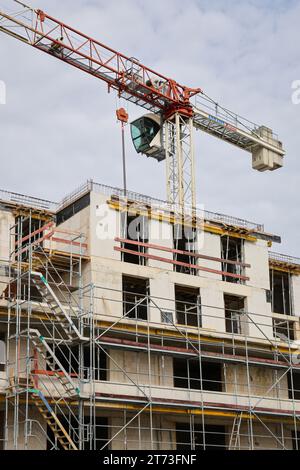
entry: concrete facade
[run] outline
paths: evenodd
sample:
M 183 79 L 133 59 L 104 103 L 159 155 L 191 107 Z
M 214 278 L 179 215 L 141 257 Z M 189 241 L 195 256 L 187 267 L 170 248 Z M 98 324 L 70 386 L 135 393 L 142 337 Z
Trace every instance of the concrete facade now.
M 65 234 L 83 234 L 85 242 L 84 256 L 81 262 L 81 287 L 84 291 L 82 302 L 86 318 L 92 313 L 98 336 L 102 335 L 110 345 L 104 347 L 106 356 L 106 378 L 97 381 L 73 379 L 80 390 L 85 414 L 90 414 L 89 403 L 92 395 L 100 400 L 95 416 L 108 420 L 103 442 L 108 442 L 109 449 L 172 449 L 205 445 L 196 434 L 204 415 L 208 430 L 219 425 L 224 437 L 208 445 L 225 448 L 293 448 L 292 433 L 294 426 L 294 413 L 300 414 L 300 402 L 296 393 L 292 400 L 285 359 L 299 355 L 300 327 L 300 266 L 285 263 L 271 269 L 281 269 L 291 273 L 291 289 L 294 316 L 288 317 L 275 315 L 267 296 L 270 289 L 270 238 L 209 222 L 198 228 L 198 245 L 195 250 L 198 269 L 196 275 L 176 271 L 172 222 L 166 220 L 151 207 L 131 206 L 131 215 L 147 211 L 149 234 L 145 247 L 146 261 L 139 264 L 124 261 L 120 249 L 126 245 L 117 239 L 124 239 L 122 211 L 114 199 L 98 190 L 89 192 L 89 204 L 56 226 L 54 221 L 53 234 L 45 240 L 43 247 L 60 270 L 59 255 L 69 260 Z M 12 347 L 8 355 L 6 370 L 1 372 L 0 382 L 2 401 L 0 419 L 6 420 L 6 434 L 3 440 L 5 449 L 17 448 L 12 436 L 14 424 L 11 406 L 4 419 L 4 399 L 18 363 L 20 376 L 28 374 L 28 353 L 40 375 L 33 385 L 53 399 L 64 392 L 63 387 L 48 374 L 41 372 L 48 367 L 34 346 L 25 338 L 18 360 Z M 9 228 L 15 223 L 15 211 L 20 209 L 8 204 L 5 210 L 0 209 L 0 257 L 2 261 L 0 276 L 0 289 L 2 318 L 6 318 L 12 301 L 7 295 L 9 248 Z M 133 318 L 124 314 L 124 278 L 147 280 L 147 319 Z M 24 416 L 30 415 L 29 424 L 35 428 L 31 434 L 24 430 L 24 423 L 19 428 L 18 449 L 38 449 L 47 448 L 47 424 L 31 401 Z M 200 295 L 201 327 L 179 323 L 175 286 L 198 289 Z M 226 264 L 221 251 L 221 237 L 243 240 L 243 260 Z M 241 331 L 231 331 L 224 302 L 224 296 L 243 299 L 244 307 L 238 320 L 242 322 Z M 273 318 L 293 322 L 295 335 L 293 341 L 274 335 Z M 230 267 L 242 262 L 247 265 L 241 272 L 247 279 L 224 279 L 224 270 L 230 273 Z M 184 436 L 183 425 L 197 426 L 191 431 L 195 442 L 179 442 L 179 436 Z M 52 311 L 45 300 L 31 303 L 31 308 L 49 315 Z M 189 370 L 188 382 L 176 382 L 175 370 L 185 370 Z M 216 367 L 220 369 L 221 391 L 209 375 Z M 71 289 L 73 280 L 66 271 L 65 263 L 62 279 Z M 263 421 L 268 414 L 272 417 L 265 420 L 266 427 L 261 426 L 253 413 L 256 408 Z M 239 438 L 234 435 L 235 423 L 244 412 L 239 428 Z M 151 407 L 135 417 L 151 396 Z M 57 298 L 64 302 L 60 281 L 57 287 Z M 203 379 L 203 366 L 210 378 Z M 45 323 L 41 323 L 40 328 L 45 336 Z M 74 364 L 69 372 L 75 378 Z M 132 244 L 130 250 L 136 251 L 138 245 Z M 1 324 L 1 331 L 6 334 L 5 324 Z M 199 379 L 195 360 L 201 370 Z M 65 309 L 72 315 L 72 306 Z M 48 216 L 51 221 L 54 214 L 49 212 Z M 198 379 L 202 386 L 194 386 Z M 210 390 L 203 384 L 207 380 Z M 288 417 L 283 421 L 281 413 Z M 164 320 L 167 313 L 169 321 Z

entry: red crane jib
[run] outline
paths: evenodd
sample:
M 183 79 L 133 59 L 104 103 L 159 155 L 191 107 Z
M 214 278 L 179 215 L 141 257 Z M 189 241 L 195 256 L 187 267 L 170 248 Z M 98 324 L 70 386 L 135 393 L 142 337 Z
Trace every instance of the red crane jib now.
M 161 113 L 167 118 L 176 112 L 189 116 L 193 116 L 193 109 L 190 101 L 193 96 L 203 91 L 199 88 L 190 88 L 179 84 L 174 80 L 165 77 L 140 63 L 137 59 L 128 57 L 95 40 L 54 18 L 40 10 L 36 10 L 35 26 L 29 29 L 33 35 L 32 46 L 45 52 L 104 81 L 108 84 L 108 89 L 116 89 L 122 97 L 152 112 Z

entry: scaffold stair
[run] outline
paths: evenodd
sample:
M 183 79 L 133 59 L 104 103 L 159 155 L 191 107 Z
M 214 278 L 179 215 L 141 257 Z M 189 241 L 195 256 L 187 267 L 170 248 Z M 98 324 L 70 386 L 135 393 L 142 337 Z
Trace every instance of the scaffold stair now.
M 45 397 L 40 390 L 33 388 L 28 390 L 30 394 L 31 392 L 34 403 L 45 420 L 47 424 L 52 431 L 57 440 L 60 444 L 64 450 L 78 450 L 78 449 L 65 428 L 59 419 L 54 412 L 51 406 Z
M 31 329 L 29 332 L 31 341 L 37 351 L 54 374 L 59 381 L 68 397 L 80 395 L 80 390 L 74 383 L 72 379 L 53 352 L 51 348 L 47 343 L 45 339 L 38 330 Z M 53 364 L 57 364 L 58 368 L 57 370 Z M 51 362 L 50 357 L 53 361 L 53 363 Z
M 56 324 L 60 326 L 65 336 L 72 342 L 78 340 L 83 339 L 80 333 L 75 324 L 67 313 L 56 295 L 50 286 L 48 282 L 42 274 L 38 272 L 31 272 L 32 277 L 34 285 L 36 286 L 43 299 L 47 304 L 49 308 L 54 315 L 55 316 Z

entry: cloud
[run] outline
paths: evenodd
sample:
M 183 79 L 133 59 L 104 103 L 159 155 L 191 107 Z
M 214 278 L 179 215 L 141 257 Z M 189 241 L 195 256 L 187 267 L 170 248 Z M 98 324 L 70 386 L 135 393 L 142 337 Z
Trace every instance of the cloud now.
M 139 59 L 147 65 L 189 86 L 200 86 L 211 96 L 226 107 L 260 124 L 268 125 L 278 133 L 287 150 L 286 167 L 278 172 L 261 174 L 251 169 L 251 155 L 201 133 L 196 133 L 196 144 L 198 203 L 204 203 L 208 210 L 222 212 L 263 223 L 267 231 L 282 235 L 284 244 L 274 248 L 297 256 L 300 226 L 299 215 L 299 160 L 300 136 L 299 130 L 300 106 L 291 104 L 292 82 L 300 78 L 299 62 L 300 52 L 298 17 L 300 13 L 300 1 L 217 0 L 213 2 L 204 0 L 171 0 L 146 2 L 139 0 L 86 1 L 82 0 L 35 0 L 33 4 L 116 49 Z M 92 177 L 96 181 L 117 186 L 122 185 L 120 128 L 115 119 L 115 111 L 119 103 L 115 93 L 108 94 L 103 83 L 2 34 L 0 38 L 0 80 L 5 81 L 7 88 L 7 106 L 0 106 L 1 170 L 0 187 L 57 201 L 85 180 Z M 135 154 L 127 132 L 127 147 L 128 184 L 132 190 L 165 198 L 165 165 Z M 132 119 L 144 113 L 142 109 L 126 104 Z M 0 6 L 8 2 L 0 0 Z

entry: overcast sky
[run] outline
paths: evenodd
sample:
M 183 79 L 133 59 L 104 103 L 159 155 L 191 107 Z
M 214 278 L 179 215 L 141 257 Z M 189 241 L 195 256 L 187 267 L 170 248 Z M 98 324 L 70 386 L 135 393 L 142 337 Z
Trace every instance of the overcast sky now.
M 292 103 L 292 82 L 300 78 L 300 41 L 299 34 L 300 0 L 152 0 L 148 2 L 144 0 L 32 0 L 31 5 L 39 8 L 131 57 L 136 57 L 146 65 L 188 86 L 201 87 L 207 94 L 226 107 L 257 123 L 269 126 L 279 135 L 287 152 L 284 168 L 275 172 L 260 173 L 251 169 L 251 155 L 198 131 L 196 137 L 197 202 L 209 210 L 221 212 L 265 224 L 266 231 L 282 236 L 283 245 L 274 245 L 274 250 L 300 257 L 299 241 L 300 165 L 300 106 Z M 57 201 L 89 178 L 108 185 L 122 186 L 121 160 L 121 134 L 115 116 L 116 107 L 125 103 L 119 103 L 114 93 L 108 94 L 106 86 L 100 81 L 0 33 L 0 79 L 7 84 L 7 105 L 0 105 L 0 141 L 1 155 L 0 188 Z M 135 154 L 127 128 L 127 157 L 128 185 L 131 190 L 163 198 L 166 196 L 165 165 Z M 142 109 L 127 105 L 131 120 L 144 113 Z M 0 0 L 0 6 L 8 2 Z

